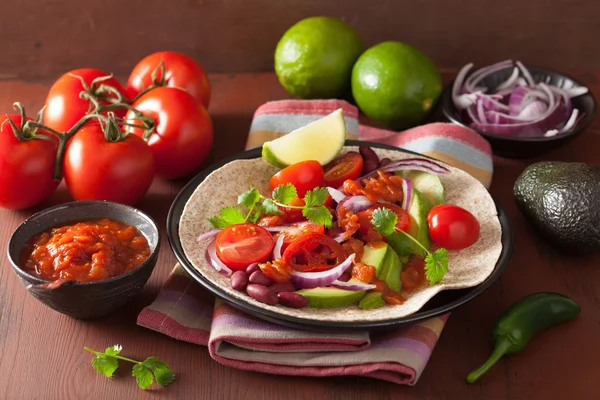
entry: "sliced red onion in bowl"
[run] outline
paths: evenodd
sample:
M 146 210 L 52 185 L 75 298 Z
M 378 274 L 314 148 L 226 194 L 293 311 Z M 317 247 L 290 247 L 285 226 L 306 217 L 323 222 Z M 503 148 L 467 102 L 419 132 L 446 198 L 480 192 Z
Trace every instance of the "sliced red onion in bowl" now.
M 232 274 L 232 270 L 227 267 L 218 257 L 216 251 L 216 242 L 213 240 L 207 248 L 206 253 L 206 259 L 216 271 L 226 276 L 230 276 Z
M 331 187 L 327 187 L 329 194 L 335 202 L 339 203 L 347 197 L 347 195 L 343 192 L 337 189 Z
M 412 184 L 410 180 L 408 179 L 403 179 L 403 194 L 402 207 L 403 209 L 408 211 L 410 207 L 412 198 Z
M 202 241 L 209 238 L 215 237 L 221 230 L 222 229 L 215 229 L 208 232 L 206 232 L 200 235 L 197 239 L 198 242 Z
M 347 282 L 336 280 L 330 284 L 330 286 L 351 291 L 357 291 L 370 290 L 376 288 L 376 285 L 372 284 L 365 283 L 358 281 L 347 281 Z
M 277 239 L 274 246 L 272 254 L 273 260 L 283 257 L 281 251 L 285 237 L 283 234 L 280 234 Z
M 338 265 L 329 270 L 317 272 L 304 272 L 292 271 L 290 278 L 291 283 L 298 289 L 321 287 L 327 286 L 336 280 L 349 268 L 353 265 L 353 261 L 355 257 L 355 254 L 351 254 L 348 258 Z

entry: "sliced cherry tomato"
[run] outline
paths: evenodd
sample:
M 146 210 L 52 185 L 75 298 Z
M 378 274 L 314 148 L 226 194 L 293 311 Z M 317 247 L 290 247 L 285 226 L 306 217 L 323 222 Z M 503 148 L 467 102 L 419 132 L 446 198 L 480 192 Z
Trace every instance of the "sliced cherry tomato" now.
M 319 162 L 312 160 L 307 160 L 289 166 L 276 173 L 270 180 L 270 186 L 273 189 L 282 184 L 290 183 L 294 185 L 297 191 L 298 197 L 303 198 L 306 192 L 311 190 L 323 184 L 323 170 Z
M 323 167 L 324 175 L 324 181 L 327 186 L 337 188 L 341 186 L 345 180 L 349 179 L 353 180 L 360 177 L 363 166 L 363 158 L 358 152 L 349 152 L 336 158 Z
M 225 265 L 234 270 L 239 270 L 244 269 L 249 265 L 253 263 L 266 261 L 269 257 L 274 247 L 274 240 L 270 233 L 264 228 L 254 224 L 247 223 L 228 226 L 222 230 L 216 237 L 216 248 L 218 257 Z
M 412 257 L 405 265 L 402 270 L 401 277 L 402 289 L 408 291 L 412 291 L 422 286 L 425 282 L 425 270 L 424 272 L 425 263 L 423 259 L 416 257 Z
M 289 245 L 283 254 L 283 260 L 295 270 L 303 272 L 311 272 L 328 270 L 339 264 L 345 260 L 345 254 L 341 245 L 330 237 L 320 233 L 312 232 L 301 236 Z
M 407 212 L 399 206 L 391 203 L 376 203 L 365 210 L 357 213 L 358 219 L 360 226 L 359 231 L 363 234 L 368 234 L 369 229 L 373 228 L 372 222 L 372 215 L 375 209 L 383 207 L 392 211 L 397 214 L 398 220 L 396 226 L 399 230 L 407 231 L 409 227 L 410 223 L 410 218 Z
M 285 231 L 280 234 L 284 234 L 284 241 L 282 247 L 282 252 L 294 241 L 304 235 L 311 232 L 316 232 L 322 234 L 324 234 L 325 229 L 323 225 L 321 225 L 308 221 L 298 223 L 294 224 L 289 231 Z
M 302 208 L 297 208 L 279 207 L 279 210 L 282 212 L 285 223 L 293 223 L 303 221 L 307 219 L 302 215 Z M 289 205 L 294 206 L 304 206 L 305 204 L 304 200 L 300 198 L 295 198 L 290 201 Z
M 286 283 L 290 281 L 290 277 L 292 269 L 281 259 L 278 259 L 271 262 L 263 263 L 259 264 L 260 270 L 268 277 L 274 281 L 278 283 Z
M 429 212 L 427 218 L 429 229 L 429 234 L 432 240 L 437 244 L 449 250 L 456 250 L 463 249 L 470 246 L 478 240 L 480 229 L 480 225 L 478 220 L 468 211 L 460 207 L 449 204 L 444 204 L 433 207 Z
M 282 216 L 274 215 L 263 215 L 258 222 L 258 226 L 268 227 L 281 226 L 284 222 L 284 220 Z

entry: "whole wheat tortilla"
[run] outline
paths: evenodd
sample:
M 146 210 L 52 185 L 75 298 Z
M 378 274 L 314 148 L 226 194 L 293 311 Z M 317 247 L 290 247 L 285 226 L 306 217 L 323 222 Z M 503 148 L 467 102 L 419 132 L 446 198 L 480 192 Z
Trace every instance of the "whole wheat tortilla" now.
M 309 308 L 297 309 L 263 304 L 251 298 L 246 293 L 232 290 L 229 278 L 220 274 L 206 261 L 205 252 L 210 240 L 200 243 L 196 240 L 201 234 L 214 229 L 208 220 L 209 216 L 218 215 L 220 208 L 237 205 L 237 196 L 248 189 L 248 177 L 262 194 L 267 194 L 270 190 L 268 179 L 279 170 L 260 158 L 248 160 L 236 160 L 211 173 L 197 188 L 186 204 L 179 225 L 179 235 L 185 253 L 191 263 L 207 280 L 232 296 L 264 309 L 285 315 L 314 320 L 324 320 L 338 322 L 367 321 L 381 321 L 395 319 L 409 315 L 419 310 L 429 299 L 442 290 L 473 287 L 483 282 L 493 271 L 502 249 L 501 236 L 501 228 L 494 202 L 486 189 L 478 180 L 461 170 L 440 162 L 452 171 L 440 176 L 445 192 L 445 202 L 457 205 L 471 211 L 481 224 L 480 236 L 476 243 L 466 249 L 449 252 L 449 269 L 441 282 L 433 286 L 429 286 L 410 295 L 403 305 L 387 305 L 378 309 L 362 310 L 355 304 L 345 307 L 326 309 Z M 406 158 L 414 158 L 414 155 L 397 151 L 373 148 L 380 158 L 387 157 L 395 161 Z M 347 145 L 341 152 L 357 151 L 357 147 Z

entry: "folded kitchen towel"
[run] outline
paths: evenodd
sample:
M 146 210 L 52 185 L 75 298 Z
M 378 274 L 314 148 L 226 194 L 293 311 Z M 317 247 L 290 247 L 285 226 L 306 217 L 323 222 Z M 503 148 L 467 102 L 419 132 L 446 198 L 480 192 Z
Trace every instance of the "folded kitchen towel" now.
M 185 272 L 181 265 L 177 265 L 154 302 L 139 313 L 137 323 L 179 340 L 207 346 L 212 357 L 222 364 L 237 368 L 274 374 L 322 377 L 326 376 L 357 375 L 385 380 L 400 384 L 414 385 L 423 371 L 449 315 L 428 319 L 390 332 L 374 333 L 324 333 L 291 329 L 250 316 L 213 297 Z M 349 139 L 369 140 L 389 144 L 432 156 L 468 172 L 489 188 L 493 170 L 490 145 L 481 137 L 468 129 L 445 123 L 429 124 L 399 133 L 360 125 L 358 121 L 358 110 L 347 102 L 336 100 L 286 100 L 267 103 L 257 109 L 250 130 L 246 147 L 252 148 L 280 136 L 341 108 L 344 112 Z

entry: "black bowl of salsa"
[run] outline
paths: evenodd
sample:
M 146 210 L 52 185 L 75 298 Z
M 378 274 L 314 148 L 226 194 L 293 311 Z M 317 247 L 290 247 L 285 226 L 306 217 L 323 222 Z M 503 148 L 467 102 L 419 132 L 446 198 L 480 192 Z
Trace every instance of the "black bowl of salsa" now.
M 91 319 L 106 316 L 125 304 L 141 291 L 149 278 L 157 261 L 160 244 L 160 236 L 158 227 L 152 218 L 138 209 L 122 204 L 106 201 L 76 201 L 55 206 L 36 213 L 18 226 L 9 239 L 7 250 L 12 267 L 21 282 L 35 298 L 56 311 L 78 319 Z

